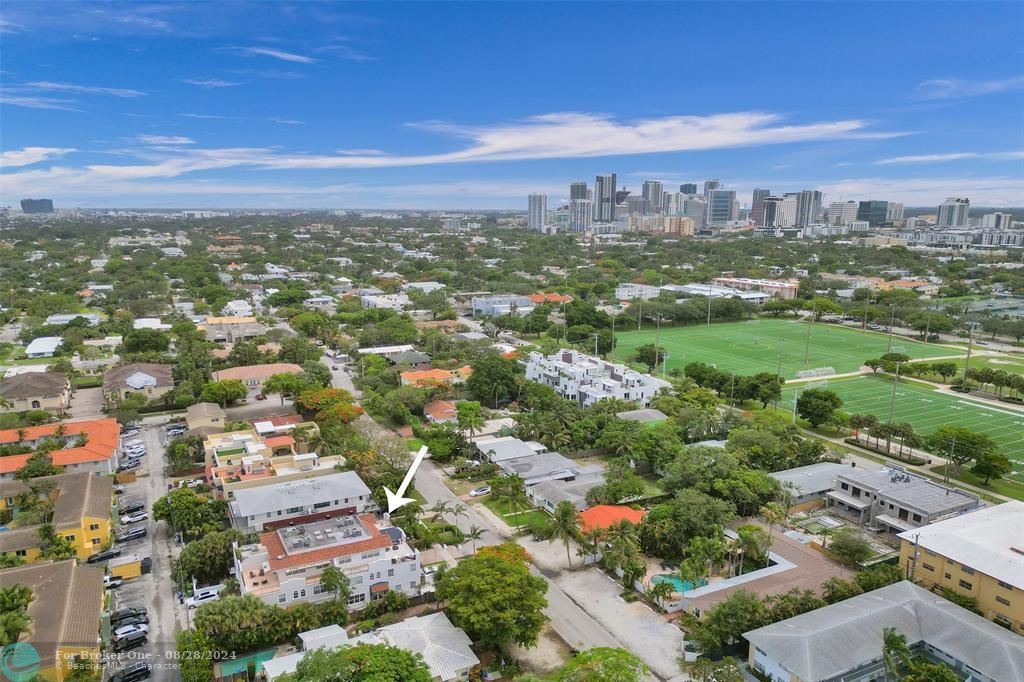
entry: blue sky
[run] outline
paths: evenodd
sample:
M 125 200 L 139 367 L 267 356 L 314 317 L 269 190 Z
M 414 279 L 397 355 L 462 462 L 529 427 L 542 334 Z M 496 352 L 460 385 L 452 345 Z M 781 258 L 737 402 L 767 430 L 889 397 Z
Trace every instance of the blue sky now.
M 3 157 L 0 202 L 8 206 L 27 196 L 53 197 L 59 206 L 525 208 L 527 192 L 546 191 L 551 203 L 567 195 L 567 183 L 615 171 L 621 184 L 636 190 L 645 178 L 680 183 L 718 177 L 746 203 L 755 185 L 781 191 L 822 188 L 827 199 L 886 199 L 930 206 L 951 195 L 970 196 L 973 205 L 1024 206 L 1024 2 L 904 3 L 586 3 L 207 3 L 27 2 L 8 0 L 0 11 L 0 107 Z

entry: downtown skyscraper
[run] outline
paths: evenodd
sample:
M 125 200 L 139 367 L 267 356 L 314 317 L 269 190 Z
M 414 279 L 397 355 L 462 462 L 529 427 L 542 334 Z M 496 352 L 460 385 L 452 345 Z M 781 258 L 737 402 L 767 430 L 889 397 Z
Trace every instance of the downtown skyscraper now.
M 658 181 L 644 181 L 642 187 L 641 197 L 648 202 L 648 209 L 651 213 L 658 214 L 662 213 L 664 188 L 662 182 Z
M 968 198 L 956 198 L 952 197 L 946 199 L 938 208 L 937 227 L 958 227 L 965 226 L 969 224 L 968 216 L 970 203 Z
M 768 226 L 764 221 L 764 199 L 771 195 L 768 189 L 755 188 L 752 195 L 751 212 L 751 220 L 758 226 Z
M 616 204 L 616 174 L 596 175 L 593 193 L 593 218 L 595 222 L 605 223 L 614 221 Z
M 547 198 L 546 194 L 530 194 L 528 198 L 528 228 L 532 230 L 543 231 L 547 220 Z

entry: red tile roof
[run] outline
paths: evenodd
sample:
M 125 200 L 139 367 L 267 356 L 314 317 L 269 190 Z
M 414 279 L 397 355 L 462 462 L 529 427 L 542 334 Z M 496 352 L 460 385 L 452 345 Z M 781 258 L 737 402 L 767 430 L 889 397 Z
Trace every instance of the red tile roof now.
M 623 520 L 636 524 L 641 523 L 645 512 L 625 506 L 615 505 L 597 505 L 580 513 L 581 530 L 585 533 L 593 529 L 605 529 Z
M 285 435 L 277 436 L 266 438 L 263 444 L 270 448 L 295 445 L 295 440 L 291 436 Z
M 436 400 L 426 404 L 423 408 L 424 412 L 436 420 L 441 421 L 452 418 L 456 416 L 456 406 L 454 402 L 442 400 Z
M 60 466 L 89 462 L 95 462 L 112 459 L 119 444 L 119 425 L 113 417 L 104 419 L 63 422 L 66 437 L 85 433 L 87 441 L 85 446 L 53 451 L 51 457 L 54 464 Z M 0 457 L 0 473 L 11 473 L 25 464 L 32 453 Z M 24 428 L 25 440 L 31 441 L 46 437 L 57 431 L 58 423 Z M 0 445 L 15 444 L 19 439 L 17 429 L 0 430 Z
M 392 541 L 388 535 L 380 533 L 376 525 L 376 520 L 374 514 L 363 514 L 358 517 L 371 536 L 366 540 L 311 549 L 305 552 L 287 553 L 277 532 L 264 533 L 260 537 L 260 542 L 268 550 L 270 569 L 277 570 L 322 563 L 340 557 L 358 554 L 376 549 L 391 547 Z
M 529 300 L 535 303 L 540 304 L 547 302 L 562 303 L 572 302 L 574 300 L 572 296 L 566 295 L 561 295 L 557 293 L 550 293 L 538 292 L 528 296 Z

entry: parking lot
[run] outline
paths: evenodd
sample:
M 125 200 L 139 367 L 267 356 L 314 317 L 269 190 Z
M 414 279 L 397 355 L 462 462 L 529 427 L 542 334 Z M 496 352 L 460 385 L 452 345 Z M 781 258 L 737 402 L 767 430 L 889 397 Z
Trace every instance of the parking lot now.
M 132 440 L 140 440 L 146 445 L 146 453 L 138 470 L 138 480 L 125 485 L 125 493 L 119 496 L 119 505 L 135 502 L 143 503 L 150 516 L 146 521 L 132 526 L 145 526 L 149 532 L 146 537 L 115 545 L 122 549 L 122 556 L 135 554 L 140 558 L 150 557 L 152 561 L 152 572 L 125 581 L 121 586 L 111 591 L 111 610 L 142 606 L 148 610 L 149 622 L 148 643 L 140 648 L 114 655 L 107 668 L 110 674 L 136 661 L 147 660 L 153 667 L 151 680 L 180 680 L 172 657 L 176 647 L 176 630 L 185 628 L 185 610 L 178 602 L 171 574 L 172 553 L 176 554 L 172 535 L 166 524 L 156 522 L 152 517 L 152 504 L 167 492 L 167 481 L 164 474 L 164 426 L 148 425 L 142 427 L 141 433 Z

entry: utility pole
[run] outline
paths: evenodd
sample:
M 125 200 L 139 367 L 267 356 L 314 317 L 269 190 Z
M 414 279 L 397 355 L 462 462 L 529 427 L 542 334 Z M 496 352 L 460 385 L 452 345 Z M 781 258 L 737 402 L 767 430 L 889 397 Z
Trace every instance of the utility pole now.
M 949 472 L 952 465 L 951 459 L 955 452 L 956 442 L 956 434 L 954 433 L 951 443 L 947 458 L 946 464 L 944 468 L 944 483 L 948 484 L 950 475 Z
M 779 350 L 778 369 L 777 374 L 781 382 L 783 379 L 782 367 L 783 363 L 783 356 L 784 338 L 779 337 Z
M 967 355 L 965 359 L 962 377 L 962 383 L 966 384 L 968 368 L 973 348 L 973 325 L 968 322 L 969 332 L 969 343 L 967 351 Z
M 812 311 L 810 318 L 808 322 L 807 334 L 805 344 L 804 369 L 808 369 L 809 359 L 809 346 L 811 335 L 811 329 L 813 325 L 813 320 L 814 312 Z
M 655 367 L 657 367 L 658 362 L 660 354 L 660 327 L 661 315 L 662 314 L 658 313 L 656 319 L 656 341 L 655 346 L 656 350 L 655 363 Z
M 598 346 L 599 338 L 600 334 L 595 332 L 593 336 L 594 337 L 595 349 L 595 357 L 599 357 Z
M 669 353 L 666 352 L 663 357 L 662 364 L 663 375 L 663 379 L 666 379 L 667 364 L 669 357 Z
M 887 353 L 891 352 L 894 327 L 895 303 L 890 304 L 891 313 L 890 320 L 888 339 Z
M 712 285 L 709 283 L 707 310 L 707 326 L 710 327 L 711 319 Z

